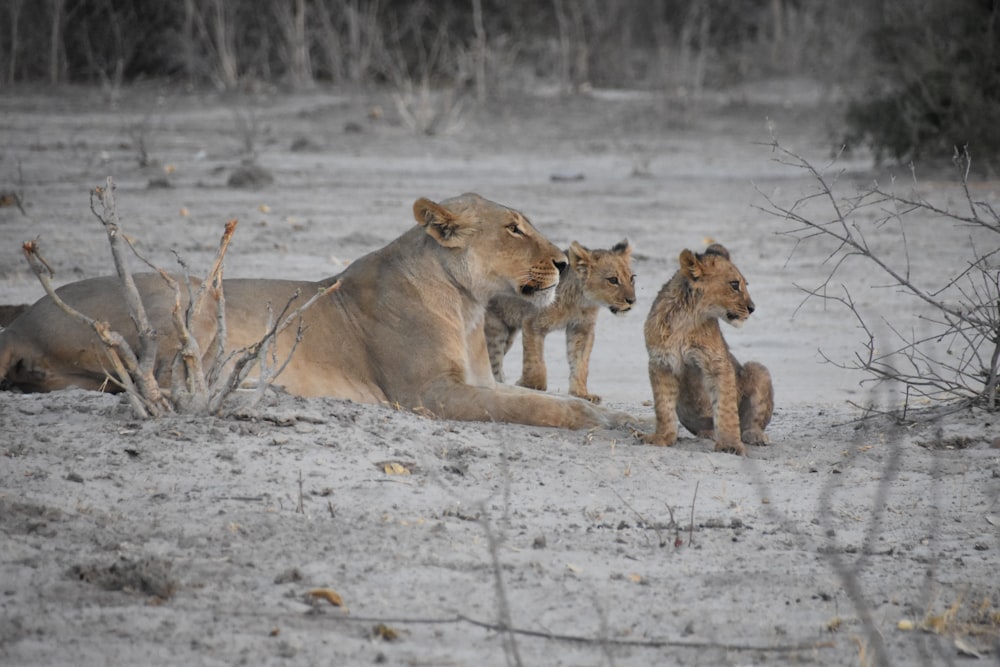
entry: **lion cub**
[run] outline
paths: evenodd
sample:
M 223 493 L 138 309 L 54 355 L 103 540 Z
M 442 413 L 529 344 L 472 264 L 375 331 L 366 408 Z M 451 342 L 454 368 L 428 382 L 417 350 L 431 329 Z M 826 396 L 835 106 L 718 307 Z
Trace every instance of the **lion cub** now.
M 671 446 L 677 439 L 677 420 L 695 435 L 716 440 L 715 450 L 746 455 L 744 444 L 763 445 L 769 441 L 763 432 L 773 414 L 773 388 L 769 371 L 756 361 L 740 364 L 730 352 L 719 326 L 719 318 L 739 329 L 755 308 L 744 277 L 731 261 L 728 251 L 721 244 L 712 244 L 701 255 L 685 249 L 679 257 L 680 268 L 661 289 L 653 303 L 644 330 L 649 359 L 648 367 L 655 405 L 656 433 L 642 435 L 643 443 Z
M 601 398 L 587 391 L 587 382 L 597 316 L 601 306 L 607 306 L 612 313 L 620 315 L 629 311 L 635 302 L 635 275 L 631 269 L 631 245 L 624 239 L 609 250 L 590 250 L 574 241 L 566 252 L 570 264 L 559 281 L 554 302 L 543 308 L 535 308 L 523 300 L 506 297 L 495 298 L 488 303 L 485 321 L 485 333 L 493 374 L 497 382 L 503 382 L 503 359 L 511 347 L 518 331 L 522 330 L 523 348 L 523 366 L 518 385 L 544 391 L 547 386 L 546 368 L 544 358 L 544 341 L 547 334 L 556 329 L 566 329 L 567 355 L 570 367 L 570 394 L 598 404 Z

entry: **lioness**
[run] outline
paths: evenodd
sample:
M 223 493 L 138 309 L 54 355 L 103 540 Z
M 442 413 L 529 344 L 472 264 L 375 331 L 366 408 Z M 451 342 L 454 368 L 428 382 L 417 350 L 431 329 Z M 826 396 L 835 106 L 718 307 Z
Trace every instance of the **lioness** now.
M 296 289 L 302 290 L 299 302 L 340 278 L 342 285 L 303 314 L 304 337 L 276 383 L 297 396 L 327 396 L 397 405 L 456 420 L 490 420 L 572 428 L 624 425 L 629 415 L 604 409 L 577 398 L 553 396 L 517 387 L 497 386 L 492 375 L 483 330 L 485 304 L 496 295 L 517 295 L 542 307 L 551 301 L 568 258 L 541 235 L 521 213 L 472 193 L 437 203 L 421 197 L 412 206 L 417 225 L 386 246 L 357 260 L 339 275 L 315 283 L 282 280 L 238 279 L 224 281 L 227 324 L 226 349 L 233 350 L 258 341 L 266 330 L 268 302 L 280 309 Z M 100 358 L 84 352 L 95 348 L 94 333 L 57 309 L 46 296 L 0 334 L 0 380 L 31 390 L 51 390 L 71 385 L 99 389 L 107 376 Z M 116 278 L 97 278 L 61 287 L 67 302 L 88 306 L 92 318 L 116 322 L 127 321 Z M 174 300 L 163 282 L 153 276 L 136 280 L 153 322 L 164 322 L 164 303 Z M 162 324 L 159 368 L 169 369 L 176 346 Z M 296 335 L 293 326 L 278 339 L 278 358 L 288 354 Z M 120 332 L 135 346 L 136 333 L 130 328 Z M 211 349 L 207 339 L 201 349 Z
M 731 261 L 728 251 L 721 244 L 711 244 L 702 255 L 685 249 L 679 257 L 680 268 L 661 289 L 652 305 L 644 330 L 649 359 L 648 368 L 654 398 L 656 431 L 642 436 L 644 443 L 666 446 L 674 445 L 677 437 L 677 420 L 695 435 L 716 440 L 715 449 L 745 455 L 744 443 L 764 446 L 768 441 L 764 433 L 773 413 L 773 390 L 770 374 L 764 366 L 755 362 L 740 364 L 730 352 L 717 321 L 721 319 L 740 328 L 755 308 L 748 292 L 745 278 Z
M 522 373 L 517 385 L 545 391 L 547 385 L 547 373 L 544 357 L 544 339 L 552 330 L 565 329 L 568 362 L 570 367 L 570 394 L 598 404 L 601 397 L 588 392 L 587 385 L 590 357 L 593 346 L 597 316 L 601 306 L 607 306 L 613 314 L 622 315 L 628 312 L 635 302 L 635 275 L 631 269 L 631 247 L 626 239 L 608 249 L 591 250 L 574 241 L 566 252 L 570 265 L 558 285 L 554 303 L 539 309 L 522 299 L 504 296 L 492 298 L 487 307 L 485 329 L 493 375 L 498 382 L 503 382 L 503 360 L 519 330 L 522 332 L 523 348 Z

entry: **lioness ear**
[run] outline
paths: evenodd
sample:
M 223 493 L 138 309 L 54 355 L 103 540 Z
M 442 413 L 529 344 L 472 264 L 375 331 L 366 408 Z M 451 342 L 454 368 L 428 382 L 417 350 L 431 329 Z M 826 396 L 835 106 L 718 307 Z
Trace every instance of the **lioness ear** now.
M 703 275 L 703 267 L 701 262 L 692 251 L 686 249 L 680 254 L 679 261 L 681 273 L 686 277 L 694 281 L 698 280 Z
M 426 198 L 417 199 L 413 206 L 414 217 L 417 223 L 424 227 L 426 232 L 443 246 L 452 248 L 459 247 L 463 244 L 463 239 L 468 226 L 462 218 L 436 203 Z
M 727 249 L 722 245 L 718 243 L 713 243 L 706 248 L 704 255 L 715 255 L 720 256 L 730 261 L 730 255 Z
M 627 238 L 614 245 L 611 249 L 612 252 L 626 256 L 630 255 L 632 251 L 632 248 Z
M 584 272 L 588 270 L 592 262 L 592 252 L 577 242 L 573 240 L 567 253 L 570 265 L 575 271 Z

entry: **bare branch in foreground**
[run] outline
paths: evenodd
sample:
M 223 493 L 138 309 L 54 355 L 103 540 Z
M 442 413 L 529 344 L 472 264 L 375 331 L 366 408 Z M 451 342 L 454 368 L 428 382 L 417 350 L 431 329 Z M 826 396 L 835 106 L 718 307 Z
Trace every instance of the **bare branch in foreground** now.
M 23 244 L 24 255 L 49 296 L 60 309 L 95 332 L 103 346 L 111 368 L 107 379 L 124 391 L 137 416 L 144 418 L 171 412 L 219 414 L 227 398 L 237 389 L 255 365 L 260 366 L 260 380 L 253 401 L 259 400 L 264 390 L 286 367 L 304 333 L 301 317 L 316 301 L 339 288 L 340 282 L 323 288 L 292 312 L 288 313 L 298 294 L 291 296 L 275 325 L 270 320 L 262 338 L 252 346 L 227 354 L 225 348 L 227 336 L 223 282 L 223 261 L 238 222 L 228 220 L 210 271 L 195 293 L 187 265 L 180 259 L 185 284 L 183 288 L 175 277 L 144 257 L 123 232 L 117 212 L 113 180 L 109 177 L 104 185 L 91 191 L 91 210 L 105 228 L 128 314 L 137 332 L 138 352 L 134 351 L 122 334 L 111 329 L 109 324 L 84 315 L 60 299 L 51 283 L 52 267 L 38 252 L 37 240 Z M 155 375 L 158 358 L 157 334 L 153 328 L 127 262 L 126 248 L 159 275 L 173 295 L 171 322 L 179 347 L 171 366 L 171 386 L 169 391 L 162 390 Z M 288 356 L 279 364 L 276 358 L 277 336 L 297 320 L 299 328 Z M 210 354 L 205 354 L 201 345 L 214 340 Z M 206 314 L 209 300 L 215 303 L 214 313 Z
M 155 397 L 142 392 L 133 381 L 133 377 L 139 372 L 139 362 L 130 346 L 118 332 L 112 330 L 107 322 L 98 321 L 85 315 L 72 307 L 59 297 L 51 281 L 52 272 L 50 264 L 40 255 L 37 241 L 23 243 L 22 247 L 27 261 L 42 285 L 46 293 L 63 312 L 92 329 L 97 335 L 105 347 L 105 353 L 115 374 L 108 377 L 124 390 L 135 413 L 141 417 L 158 416 L 164 412 L 170 411 L 170 405 L 159 392 Z
M 116 271 L 123 288 L 124 297 L 128 311 L 138 334 L 139 349 L 136 355 L 138 365 L 133 377 L 140 392 L 150 400 L 158 403 L 162 401 L 162 395 L 154 374 L 157 351 L 157 342 L 155 334 L 149 322 L 143 303 L 127 265 L 123 244 L 124 240 L 121 231 L 114 192 L 115 187 L 112 178 L 108 177 L 104 187 L 98 186 L 91 191 L 91 210 L 104 226 L 109 242 Z M 95 200 L 101 204 L 102 210 L 98 211 L 95 204 Z
M 340 289 L 341 281 L 336 282 L 319 290 L 300 306 L 285 316 L 291 305 L 299 296 L 298 290 L 289 298 L 276 323 L 272 325 L 258 342 L 251 346 L 231 353 L 222 360 L 218 369 L 213 368 L 211 372 L 216 378 L 211 387 L 212 398 L 208 407 L 209 413 L 215 413 L 221 410 L 224 399 L 242 384 L 255 366 L 260 366 L 259 386 L 271 384 L 286 366 L 301 339 L 304 332 L 300 322 L 295 341 L 288 355 L 280 366 L 276 366 L 275 359 L 277 337 L 293 323 L 301 318 L 302 314 L 320 299 Z M 233 361 L 228 371 L 224 373 L 221 368 Z M 251 404 L 260 398 L 259 392 L 256 399 L 251 399 Z

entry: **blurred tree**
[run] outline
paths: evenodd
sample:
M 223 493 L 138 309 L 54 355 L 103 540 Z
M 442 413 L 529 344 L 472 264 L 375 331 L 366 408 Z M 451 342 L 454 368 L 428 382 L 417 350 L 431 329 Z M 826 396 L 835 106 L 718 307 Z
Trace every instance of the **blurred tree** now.
M 65 0 L 49 0 L 50 12 L 49 55 L 49 82 L 53 84 L 59 83 L 62 77 L 62 25 Z
M 994 161 L 1000 157 L 1000 43 L 1000 0 L 954 0 L 944 3 L 933 0 L 881 0 L 872 13 L 873 25 L 866 39 L 873 57 L 868 70 L 860 72 L 863 84 L 861 92 L 849 105 L 846 116 L 849 143 L 870 145 L 879 161 L 887 156 L 900 160 L 910 160 L 920 157 L 952 157 L 957 149 L 967 146 L 974 157 Z
M 13 83 L 17 70 L 17 61 L 19 53 L 19 41 L 20 19 L 21 11 L 23 4 L 23 0 L 9 0 L 8 9 L 9 43 L 9 47 L 7 51 L 8 65 L 6 74 L 6 79 L 9 83 Z
M 472 87 L 481 102 L 498 87 L 535 78 L 559 83 L 568 92 L 600 87 L 661 87 L 692 90 L 827 61 L 825 47 L 849 41 L 828 33 L 826 25 L 869 4 L 869 0 L 741 0 L 546 0 L 148 0 L 4 0 L 0 5 L 0 57 L 7 59 L 0 71 L 0 83 L 21 81 L 126 82 L 141 78 L 185 76 L 190 82 L 233 88 L 250 79 L 308 85 L 314 80 L 360 84 L 425 80 L 432 86 Z

